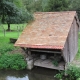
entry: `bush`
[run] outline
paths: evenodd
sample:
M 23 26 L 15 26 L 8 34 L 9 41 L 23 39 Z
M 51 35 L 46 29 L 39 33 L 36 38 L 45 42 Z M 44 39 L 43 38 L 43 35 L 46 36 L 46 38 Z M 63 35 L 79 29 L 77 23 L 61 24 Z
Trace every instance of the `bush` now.
M 57 78 L 62 80 L 66 79 L 64 80 L 79 80 L 80 78 L 80 68 L 73 65 L 70 65 L 67 70 L 63 71 L 62 71 L 54 76 Z M 67 75 L 67 77 L 64 76 L 65 72 Z
M 62 71 L 61 73 L 55 74 L 57 75 L 53 76 L 59 79 L 62 80 L 63 76 L 63 75 Z
M 10 69 L 21 70 L 26 68 L 27 66 L 26 61 L 25 61 L 23 56 L 20 54 L 3 54 L 5 55 L 1 55 L 0 58 L 0 69 Z
M 68 78 L 71 80 L 75 80 L 80 77 L 80 68 L 75 66 L 71 66 L 73 65 L 69 66 L 69 67 L 66 71 L 67 75 L 68 73 Z
M 4 44 L 0 46 L 0 53 L 3 54 L 9 51 L 10 51 L 14 50 L 14 46 L 11 44 L 7 44 L 9 43 L 5 44 Z

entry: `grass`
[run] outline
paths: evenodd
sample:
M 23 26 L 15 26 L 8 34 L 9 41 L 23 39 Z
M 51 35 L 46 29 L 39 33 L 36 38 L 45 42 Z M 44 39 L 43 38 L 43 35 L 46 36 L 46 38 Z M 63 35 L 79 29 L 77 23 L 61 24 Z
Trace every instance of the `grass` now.
M 0 37 L 5 37 L 3 36 L 10 38 L 18 38 L 22 31 L 26 26 L 26 24 L 11 24 L 11 30 L 13 31 L 8 32 L 6 31 L 7 29 L 7 24 L 3 24 L 5 25 L 0 25 Z M 3 28 L 5 29 L 5 34 L 4 36 L 4 32 Z M 17 26 L 18 26 L 18 27 L 17 28 Z M 2 27 L 2 26 L 3 26 L 3 27 Z
M 3 24 L 5 25 L 0 25 L 0 69 L 11 69 L 20 70 L 25 69 L 27 65 L 25 59 L 24 60 L 24 55 L 21 55 L 23 54 L 19 51 L 17 52 L 15 51 L 19 49 L 19 47 L 14 47 L 14 44 L 10 43 L 10 38 L 16 38 L 17 39 L 26 25 L 27 24 L 22 25 L 24 24 L 11 24 L 11 31 L 9 32 L 10 31 L 6 31 L 7 29 L 7 24 Z M 3 26 L 5 30 L 6 32 L 4 37 Z M 20 29 L 18 30 L 17 31 L 17 26 L 20 26 L 18 28 Z
M 11 24 L 11 30 L 14 30 L 9 32 L 6 31 L 5 35 L 4 37 L 4 33 L 3 30 L 2 26 L 3 26 L 5 30 L 7 30 L 7 24 L 4 24 L 4 25 L 0 25 L 0 54 L 5 52 L 9 52 L 10 54 L 10 51 L 18 49 L 14 47 L 14 44 L 10 43 L 10 38 L 16 38 L 17 39 L 21 33 L 22 31 L 26 26 L 26 24 Z M 20 30 L 21 29 L 21 30 L 17 31 L 17 27 L 18 25 Z M 22 27 L 22 29 L 20 28 Z M 23 26 L 24 26 L 24 27 L 23 28 Z
M 80 33 L 79 31 L 79 35 L 78 44 L 78 52 L 76 56 L 76 60 L 80 60 Z
M 11 53 L 11 51 L 14 51 L 19 48 L 14 47 L 14 44 L 10 43 L 10 38 L 8 37 L 0 37 L 0 55 L 3 54 L 7 53 Z
M 12 30 L 17 30 L 17 26 L 19 26 L 19 28 L 22 28 L 23 29 L 26 26 L 26 23 L 25 24 L 11 24 L 11 28 Z M 1 24 L 0 26 L 2 27 L 3 26 L 4 27 L 4 29 L 7 29 L 7 27 L 8 25 L 7 24 L 3 24 L 3 25 Z M 3 28 L 2 28 L 3 29 Z
M 9 43 L 9 38 L 7 37 L 0 37 L 0 46 L 6 43 Z

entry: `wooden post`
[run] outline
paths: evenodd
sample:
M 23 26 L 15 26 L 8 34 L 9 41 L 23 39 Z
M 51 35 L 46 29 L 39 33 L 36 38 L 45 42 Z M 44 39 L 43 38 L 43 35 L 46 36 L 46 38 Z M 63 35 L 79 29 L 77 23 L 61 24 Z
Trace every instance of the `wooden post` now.
M 19 36 L 19 27 L 17 25 L 18 36 Z
M 68 63 L 65 63 L 65 71 L 64 75 L 67 76 L 66 70 L 68 69 Z
M 2 25 L 4 37 L 5 37 L 6 33 L 5 29 L 4 29 L 3 25 Z

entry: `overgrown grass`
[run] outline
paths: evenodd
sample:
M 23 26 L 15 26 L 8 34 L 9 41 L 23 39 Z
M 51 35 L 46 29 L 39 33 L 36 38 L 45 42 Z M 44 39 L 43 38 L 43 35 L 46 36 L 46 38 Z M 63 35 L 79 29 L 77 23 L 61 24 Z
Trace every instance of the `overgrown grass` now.
M 14 46 L 14 44 L 10 43 L 9 37 L 0 37 L 0 54 L 4 54 L 8 52 L 12 51 L 16 49 Z
M 59 80 L 80 80 L 80 68 L 75 66 L 76 65 L 69 65 L 67 70 L 63 71 L 62 71 L 54 76 L 55 77 Z M 64 75 L 66 72 L 67 76 Z
M 25 69 L 27 65 L 25 59 L 24 61 L 24 57 L 20 54 L 7 54 L 9 53 L 2 55 L 0 57 L 0 69 L 13 69 L 20 70 Z
M 14 44 L 10 43 L 10 38 L 18 38 L 19 37 L 19 33 L 20 35 L 22 31 L 21 29 L 18 33 L 15 27 L 13 27 L 18 25 L 16 24 L 12 24 L 11 26 L 11 30 L 14 30 L 10 32 L 6 32 L 5 37 L 3 31 L 2 29 L 1 31 L 2 27 L 0 25 L 0 69 L 17 69 L 15 70 L 25 69 L 27 65 L 25 60 L 24 59 L 23 55 L 19 54 L 20 53 L 11 54 L 11 51 L 13 51 L 17 49 L 17 48 L 14 47 Z M 7 28 L 7 25 L 5 25 L 7 24 L 3 25 L 6 31 Z M 19 24 L 19 25 L 23 26 L 20 24 Z

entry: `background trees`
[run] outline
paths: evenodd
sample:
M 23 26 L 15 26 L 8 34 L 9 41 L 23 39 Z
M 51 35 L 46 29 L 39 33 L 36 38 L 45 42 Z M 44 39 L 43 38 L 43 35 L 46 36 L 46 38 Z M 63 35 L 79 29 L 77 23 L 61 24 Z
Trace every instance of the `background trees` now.
M 68 10 L 69 4 L 69 0 L 23 0 L 27 10 L 35 12 L 36 11 L 59 11 Z
M 70 0 L 70 9 L 68 10 L 77 11 L 79 19 L 80 21 L 80 0 Z
M 80 0 L 23 0 L 25 6 L 28 11 L 32 12 L 41 11 L 39 12 L 45 11 L 43 12 L 57 11 L 64 11 L 68 10 L 69 11 L 70 10 L 75 11 L 73 10 L 77 11 L 79 18 L 80 20 Z
M 68 10 L 69 5 L 69 1 L 67 0 L 48 0 L 47 6 L 44 8 L 44 11 L 63 11 Z
M 31 20 L 33 20 L 33 17 L 31 13 L 36 12 L 40 12 L 38 11 L 43 12 L 59 11 L 74 10 L 76 10 L 78 14 L 78 15 L 80 19 L 80 7 L 79 3 L 80 5 L 80 0 L 0 0 L 0 19 L 2 23 L 7 23 L 8 25 L 8 29 L 6 30 L 10 31 L 10 24 L 18 23 L 22 23 L 29 22 Z
M 0 17 L 1 21 L 3 24 L 6 23 L 8 24 L 8 29 L 6 30 L 10 31 L 10 24 L 18 23 L 22 23 L 27 22 L 32 19 L 32 14 L 31 16 L 29 12 L 26 11 L 28 10 L 25 10 L 25 8 L 21 2 L 20 0 L 16 1 L 17 0 L 1 0 L 0 5 Z M 30 17 L 30 18 L 29 19 L 29 17 Z
M 42 5 L 41 5 L 43 0 L 23 0 L 23 2 L 25 6 L 28 11 L 33 13 L 34 12 L 38 11 L 42 11 Z

